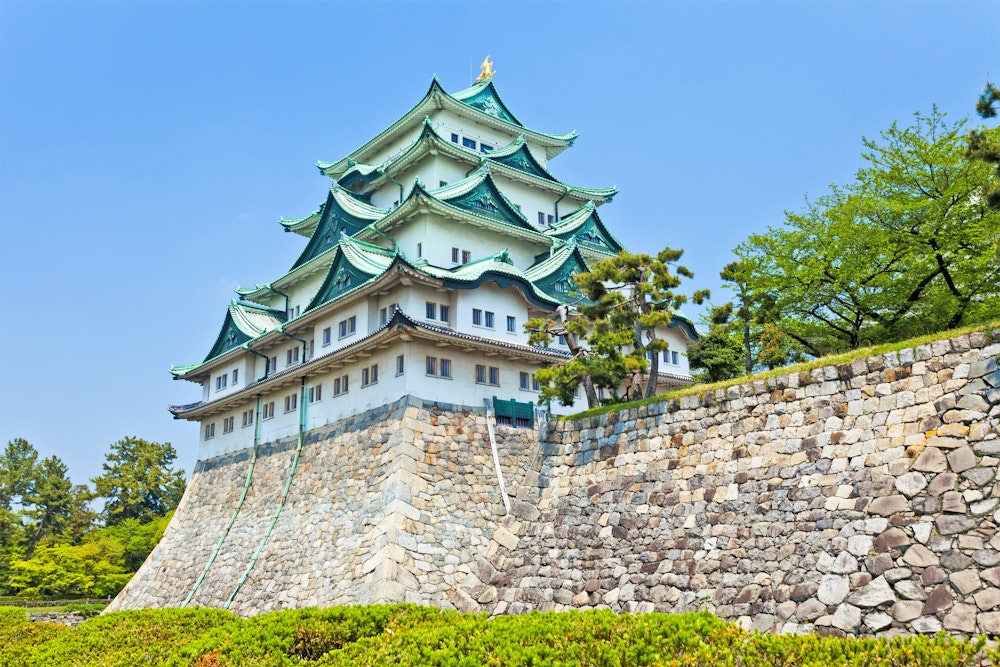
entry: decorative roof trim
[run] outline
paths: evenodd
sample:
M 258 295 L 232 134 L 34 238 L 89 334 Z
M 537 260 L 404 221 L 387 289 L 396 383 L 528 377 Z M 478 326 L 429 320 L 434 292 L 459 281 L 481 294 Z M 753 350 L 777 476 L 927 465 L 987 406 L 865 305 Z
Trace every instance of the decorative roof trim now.
M 292 383 L 303 375 L 313 374 L 327 366 L 337 363 L 349 362 L 350 358 L 374 344 L 411 334 L 422 334 L 431 339 L 465 343 L 475 347 L 492 350 L 501 349 L 518 356 L 528 358 L 537 363 L 545 363 L 564 359 L 570 356 L 567 352 L 465 334 L 446 328 L 421 322 L 406 315 L 397 305 L 388 321 L 369 334 L 346 346 L 270 375 L 247 385 L 241 389 L 212 400 L 168 407 L 176 419 L 196 420 L 220 412 L 244 401 L 248 397 Z
M 439 110 L 446 107 L 473 120 L 515 135 L 522 132 L 531 137 L 534 142 L 540 144 L 546 148 L 547 157 L 553 157 L 566 148 L 572 145 L 578 135 L 574 132 L 562 134 L 549 134 L 538 132 L 493 116 L 467 104 L 448 94 L 434 76 L 426 95 L 399 119 L 348 156 L 336 162 L 317 162 L 317 167 L 325 174 L 334 178 L 340 178 L 353 163 L 364 162 L 364 157 L 397 134 L 410 128 L 421 115 L 425 115 L 432 110 Z

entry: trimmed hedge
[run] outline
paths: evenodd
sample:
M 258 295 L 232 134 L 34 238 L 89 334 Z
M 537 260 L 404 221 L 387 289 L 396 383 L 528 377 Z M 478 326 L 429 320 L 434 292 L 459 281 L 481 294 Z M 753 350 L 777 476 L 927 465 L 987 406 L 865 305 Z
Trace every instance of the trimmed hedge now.
M 245 620 L 218 609 L 173 609 L 118 612 L 90 619 L 74 629 L 45 623 L 28 623 L 23 608 L 0 608 L 0 667 L 83 665 L 98 667 L 131 667 L 138 664 L 205 667 L 272 667 L 300 665 L 359 667 L 381 665 L 441 666 L 624 667 L 643 666 L 838 667 L 842 666 L 891 667 L 956 667 L 999 664 L 1000 650 L 987 647 L 984 638 L 961 639 L 938 636 L 916 636 L 893 639 L 843 639 L 816 635 L 782 636 L 749 633 L 708 613 L 627 615 L 606 610 L 539 613 L 491 618 L 412 605 L 378 605 L 274 612 Z

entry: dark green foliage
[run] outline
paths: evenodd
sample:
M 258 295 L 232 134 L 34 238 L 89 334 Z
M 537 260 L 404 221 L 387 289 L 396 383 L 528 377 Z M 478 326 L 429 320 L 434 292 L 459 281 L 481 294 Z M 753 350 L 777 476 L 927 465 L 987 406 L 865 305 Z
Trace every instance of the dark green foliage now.
M 996 133 L 981 127 L 973 130 L 969 137 L 969 154 L 974 157 L 994 166 L 994 176 L 985 188 L 985 195 L 987 204 L 995 208 L 1000 208 L 1000 141 Z M 987 80 L 976 106 L 976 111 L 982 118 L 987 119 L 996 117 L 1000 106 L 1000 89 Z
M 177 506 L 185 489 L 184 470 L 174 471 L 172 465 L 176 457 L 176 451 L 170 443 L 156 443 L 133 437 L 127 437 L 112 444 L 103 467 L 104 473 L 92 480 L 95 490 L 95 495 L 106 499 L 104 512 L 106 525 L 113 525 L 129 519 L 136 519 L 144 523 L 162 516 Z
M 665 667 L 736 665 L 747 667 L 934 666 L 971 667 L 987 656 L 996 661 L 996 650 L 987 650 L 982 639 L 966 640 L 923 636 L 905 637 L 892 640 L 823 638 L 817 635 L 779 636 L 746 632 L 707 613 L 620 615 L 607 611 L 540 613 L 492 618 L 411 605 L 292 610 L 243 619 L 217 609 L 165 610 L 115 613 L 88 620 L 73 631 L 43 624 L 27 624 L 23 609 L 0 609 L 0 666 L 55 667 L 74 665 L 109 667 L 144 664 L 207 667 L 274 667 L 306 664 L 351 667 L 384 665 L 419 666 L 462 666 Z
M 582 383 L 590 408 L 599 403 L 594 388 L 606 390 L 613 401 L 655 395 L 660 354 L 668 348 L 667 341 L 657 336 L 657 328 L 668 327 L 676 309 L 688 299 L 674 290 L 681 284 L 681 277 L 694 277 L 687 268 L 677 264 L 684 251 L 666 248 L 654 256 L 623 251 L 618 256 L 594 262 L 589 271 L 575 274 L 573 279 L 579 299 L 571 314 L 560 312 L 560 321 L 533 319 L 526 324 L 530 344 L 547 346 L 554 335 L 564 335 L 573 358 L 568 362 L 538 371 L 535 376 L 541 386 L 540 403 L 556 398 L 563 406 L 574 403 L 574 393 Z M 623 398 L 620 393 L 630 375 L 636 380 L 624 388 L 630 395 Z M 697 304 L 703 301 L 708 292 L 698 292 L 692 298 Z M 638 380 L 646 375 L 645 388 Z

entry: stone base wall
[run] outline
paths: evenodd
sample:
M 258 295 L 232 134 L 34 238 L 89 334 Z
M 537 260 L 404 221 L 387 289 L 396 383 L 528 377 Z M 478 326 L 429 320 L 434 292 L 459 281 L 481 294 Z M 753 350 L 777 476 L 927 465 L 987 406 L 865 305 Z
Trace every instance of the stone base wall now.
M 607 607 L 625 612 L 707 610 L 763 631 L 888 635 L 939 631 L 1000 634 L 1000 485 L 996 479 L 1000 456 L 1000 329 L 798 374 L 786 375 L 613 414 L 549 424 L 542 436 L 537 485 L 520 487 L 520 501 L 495 535 L 489 552 L 479 559 L 453 599 L 460 609 L 498 614 L 551 609 Z
M 479 556 L 489 553 L 489 544 L 505 512 L 498 486 L 483 410 L 429 403 L 408 396 L 395 404 L 307 433 L 293 473 L 297 438 L 259 445 L 252 473 L 250 449 L 198 463 L 184 496 L 160 544 L 108 610 L 189 605 L 226 607 L 244 616 L 289 607 L 407 601 L 450 606 L 449 598 Z M 507 488 L 516 493 L 537 450 L 537 431 L 498 427 L 497 444 Z M 249 473 L 249 484 L 243 503 L 236 512 Z

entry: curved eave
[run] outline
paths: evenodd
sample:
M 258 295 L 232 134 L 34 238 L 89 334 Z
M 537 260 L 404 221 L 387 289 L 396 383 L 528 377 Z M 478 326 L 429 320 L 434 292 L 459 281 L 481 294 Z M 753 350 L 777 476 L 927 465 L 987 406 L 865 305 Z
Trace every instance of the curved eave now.
M 317 162 L 317 166 L 323 174 L 335 179 L 340 177 L 355 163 L 367 163 L 366 157 L 399 134 L 409 130 L 431 112 L 447 108 L 474 121 L 514 136 L 523 133 L 545 148 L 547 158 L 553 157 L 572 145 L 578 135 L 574 132 L 562 134 L 549 134 L 537 132 L 495 117 L 468 105 L 448 94 L 434 76 L 428 91 L 420 101 L 395 122 L 348 156 L 336 162 Z
M 614 255 L 624 250 L 624 246 L 606 227 L 597 212 L 597 205 L 595 201 L 590 200 L 578 209 L 568 215 L 544 232 L 549 236 L 567 241 L 573 240 L 579 245 L 597 253 Z M 592 218 L 593 223 L 612 245 L 611 249 L 603 248 L 600 244 L 596 244 L 576 236 L 580 229 L 589 223 Z
M 667 328 L 677 328 L 683 331 L 688 338 L 692 341 L 697 341 L 699 336 L 693 324 L 684 315 L 674 314 Z
M 271 288 L 283 290 L 325 269 L 338 246 L 334 245 L 306 262 L 294 268 L 284 275 L 269 283 L 255 286 L 251 288 L 237 288 L 236 292 L 241 299 L 254 300 L 260 300 L 267 296 L 279 297 Z
M 493 269 L 487 269 L 472 278 L 446 277 L 441 278 L 445 287 L 452 289 L 474 289 L 487 282 L 495 282 L 500 288 L 515 287 L 530 304 L 544 310 L 553 310 L 561 303 L 536 287 L 532 282 L 522 275 L 510 271 Z
M 309 238 L 320 220 L 320 212 L 318 210 L 305 217 L 301 218 L 280 218 L 278 222 L 286 232 L 293 232 Z
M 412 319 L 397 307 L 388 321 L 373 332 L 342 348 L 258 380 L 237 391 L 229 393 L 217 399 L 184 405 L 169 406 L 168 409 L 176 419 L 199 420 L 228 410 L 259 393 L 276 390 L 295 383 L 302 376 L 314 374 L 329 367 L 339 367 L 357 360 L 359 354 L 374 346 L 380 345 L 395 339 L 411 340 L 415 337 L 453 345 L 469 351 L 482 350 L 528 360 L 533 363 L 543 364 L 566 359 L 569 355 L 565 352 L 465 334 Z
M 467 210 L 450 204 L 431 195 L 421 184 L 416 184 L 405 201 L 384 218 L 356 234 L 356 238 L 366 241 L 379 240 L 380 233 L 385 233 L 403 224 L 412 217 L 427 212 L 431 212 L 448 217 L 456 221 L 477 226 L 509 236 L 550 246 L 554 239 L 534 229 L 517 227 L 513 225 L 496 221 L 490 218 L 473 213 Z

